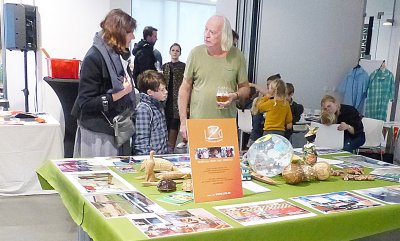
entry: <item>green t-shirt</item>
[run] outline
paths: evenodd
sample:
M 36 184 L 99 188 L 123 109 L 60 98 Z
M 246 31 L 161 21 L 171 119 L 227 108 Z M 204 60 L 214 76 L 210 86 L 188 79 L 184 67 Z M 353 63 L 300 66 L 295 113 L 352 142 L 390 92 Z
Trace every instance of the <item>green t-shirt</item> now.
M 229 88 L 230 92 L 237 92 L 238 84 L 248 82 L 247 73 L 245 60 L 243 54 L 236 47 L 232 47 L 229 51 L 226 57 L 221 58 L 210 56 L 207 52 L 206 45 L 202 45 L 195 47 L 190 53 L 186 65 L 184 77 L 193 81 L 190 103 L 190 119 L 197 119 L 230 118 L 236 118 L 236 107 L 233 102 L 228 108 L 222 109 L 217 109 L 216 96 L 217 87 L 221 86 Z

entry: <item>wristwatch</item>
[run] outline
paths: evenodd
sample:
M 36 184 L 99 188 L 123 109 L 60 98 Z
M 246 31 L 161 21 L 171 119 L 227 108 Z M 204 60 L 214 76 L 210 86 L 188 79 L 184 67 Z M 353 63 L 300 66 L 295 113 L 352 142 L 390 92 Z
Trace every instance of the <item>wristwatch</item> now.
M 108 101 L 106 97 L 107 96 L 101 96 L 103 108 L 104 111 L 108 111 L 108 107 L 109 109 L 108 105 Z

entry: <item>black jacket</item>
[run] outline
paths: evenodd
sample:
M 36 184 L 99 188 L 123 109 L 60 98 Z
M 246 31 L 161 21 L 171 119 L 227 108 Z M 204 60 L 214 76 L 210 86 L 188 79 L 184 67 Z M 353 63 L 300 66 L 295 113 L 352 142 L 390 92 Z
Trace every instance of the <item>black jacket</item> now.
M 103 111 L 111 122 L 115 116 L 132 105 L 128 94 L 114 103 L 110 93 L 106 93 L 108 89 L 112 89 L 111 79 L 105 62 L 100 52 L 95 47 L 91 47 L 88 51 L 81 65 L 80 79 L 79 84 L 78 95 L 72 110 L 71 114 L 77 118 L 81 126 L 89 130 L 107 134 L 114 135 L 114 131 L 101 112 Z M 106 112 L 103 105 L 102 96 L 106 97 L 108 104 L 108 109 Z
M 137 85 L 137 76 L 146 70 L 156 70 L 155 64 L 156 60 L 153 50 L 153 45 L 148 42 L 147 41 L 142 39 L 141 41 L 137 43 L 132 51 L 132 53 L 135 57 L 134 61 L 134 65 L 133 78 L 135 82 L 136 87 Z
M 337 120 L 337 124 L 340 124 L 341 122 L 345 122 L 346 124 L 351 125 L 354 129 L 354 136 L 364 132 L 364 126 L 363 128 L 362 118 L 360 114 L 357 110 L 357 109 L 352 106 L 348 105 L 341 104 L 340 107 L 340 111 Z M 353 136 L 347 130 L 344 132 L 345 136 L 348 135 Z

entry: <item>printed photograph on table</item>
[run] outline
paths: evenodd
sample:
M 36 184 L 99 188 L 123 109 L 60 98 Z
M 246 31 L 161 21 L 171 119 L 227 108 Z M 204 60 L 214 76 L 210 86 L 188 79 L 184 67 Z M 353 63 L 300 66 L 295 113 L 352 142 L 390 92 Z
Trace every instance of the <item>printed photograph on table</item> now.
M 118 171 L 118 172 L 123 174 L 130 173 L 137 173 L 137 170 L 131 165 L 116 165 L 115 167 Z
M 231 226 L 212 214 L 203 209 L 199 208 L 200 209 L 193 209 L 150 214 L 141 214 L 128 216 L 132 223 L 142 231 L 147 237 L 152 238 L 186 234 L 222 229 L 231 228 Z
M 344 156 L 334 157 L 337 159 L 345 162 L 352 163 L 356 164 L 361 165 L 364 167 L 373 168 L 373 169 L 377 168 L 388 167 L 394 167 L 394 165 L 389 163 L 388 163 L 378 160 L 360 155 L 351 155 L 349 156 Z
M 355 192 L 363 195 L 369 197 L 376 199 L 385 203 L 392 204 L 400 204 L 400 185 L 397 185 L 393 186 L 389 186 L 373 188 L 364 189 L 356 190 L 352 190 Z
M 349 153 L 345 151 L 340 149 L 336 149 L 320 147 L 316 147 L 317 153 L 319 155 L 327 155 L 334 154 L 345 153 Z
M 375 207 L 379 206 L 383 206 L 384 204 L 375 201 L 356 194 L 345 191 L 341 192 L 337 192 L 322 194 L 294 197 L 296 198 L 291 198 L 292 200 L 325 214 L 335 213 L 361 209 Z
M 187 154 L 180 154 L 178 155 L 170 155 L 160 156 L 163 158 L 170 161 L 171 162 L 175 164 L 176 163 L 180 163 L 180 162 L 184 163 L 189 162 L 190 164 L 190 156 Z
M 185 154 L 181 155 L 170 155 L 160 156 L 163 158 L 171 162 L 176 166 L 178 170 L 184 173 L 191 173 L 191 168 L 190 157 L 188 154 Z
M 187 203 L 193 201 L 193 193 L 178 191 L 176 192 L 170 193 L 162 197 L 158 198 L 158 200 L 164 202 L 176 205 L 182 205 Z
M 66 176 L 78 189 L 82 193 L 111 193 L 131 191 L 135 191 L 136 189 L 124 179 L 111 171 L 104 172 L 79 173 L 72 173 L 66 174 Z
M 278 199 L 274 200 L 265 201 L 249 203 L 230 205 L 221 206 L 213 207 L 217 210 L 234 220 L 242 225 L 246 226 L 264 223 L 269 223 L 282 221 L 303 218 L 314 216 L 317 215 L 297 206 L 289 202 L 282 199 Z
M 144 195 L 139 192 L 133 191 L 131 192 L 122 193 L 114 194 L 107 194 L 85 195 L 86 199 L 90 201 L 94 206 L 98 210 L 107 218 L 119 217 L 124 216 L 131 214 L 151 213 L 156 212 L 162 212 L 167 211 L 149 199 Z
M 336 164 L 334 165 L 335 167 L 343 169 L 348 168 L 363 168 L 363 166 L 359 164 L 355 163 L 352 163 L 344 162 L 342 163 Z
M 81 160 L 71 159 L 68 159 L 64 160 L 55 160 L 54 162 L 57 167 L 63 172 L 80 172 L 99 171 L 104 171 L 108 170 L 108 168 L 97 161 L 93 160 Z
M 378 168 L 369 173 L 375 177 L 375 178 L 384 180 L 396 182 L 400 182 L 400 167 L 398 166 L 392 166 L 394 167 L 386 168 Z

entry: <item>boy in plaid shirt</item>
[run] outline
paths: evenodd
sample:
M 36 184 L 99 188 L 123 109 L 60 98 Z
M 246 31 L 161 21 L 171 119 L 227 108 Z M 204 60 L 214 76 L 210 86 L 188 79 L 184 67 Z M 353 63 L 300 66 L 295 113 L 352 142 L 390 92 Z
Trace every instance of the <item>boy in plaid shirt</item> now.
M 166 120 L 163 101 L 166 101 L 168 92 L 166 88 L 166 84 L 162 74 L 154 70 L 147 70 L 138 76 L 138 89 L 140 93 L 140 103 L 136 106 L 135 122 L 136 132 L 134 135 L 134 142 L 133 149 L 135 155 L 149 155 L 150 150 L 154 150 L 157 154 L 168 154 L 167 139 L 167 129 Z

